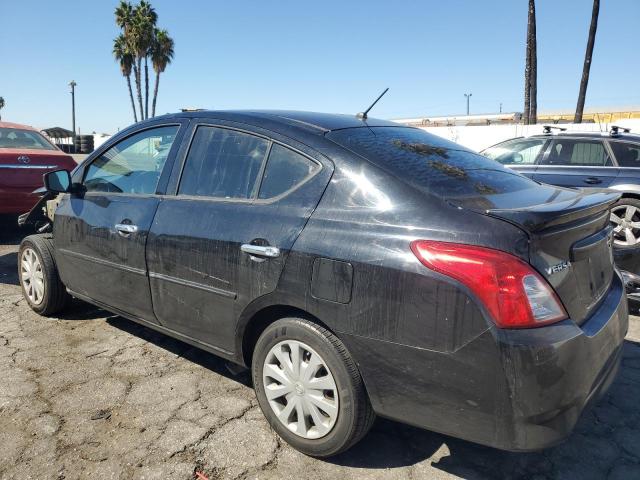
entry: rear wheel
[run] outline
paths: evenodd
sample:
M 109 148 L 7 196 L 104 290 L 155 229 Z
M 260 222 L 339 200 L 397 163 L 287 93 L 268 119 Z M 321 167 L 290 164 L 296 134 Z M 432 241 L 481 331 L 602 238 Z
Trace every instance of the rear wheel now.
M 274 430 L 288 443 L 301 452 L 315 457 L 328 457 L 346 450 L 360 440 L 370 429 L 375 417 L 358 370 L 353 360 L 340 340 L 326 329 L 307 320 L 298 318 L 284 318 L 270 325 L 260 337 L 254 350 L 252 369 L 254 386 L 261 409 Z
M 611 219 L 614 229 L 613 233 L 614 237 L 614 245 L 621 247 L 634 247 L 640 245 L 640 200 L 633 198 L 622 198 L 612 206 L 611 213 Z
M 21 243 L 19 251 L 18 266 L 19 279 L 24 298 L 33 310 L 42 315 L 50 315 L 60 311 L 67 305 L 70 297 L 59 277 L 53 254 L 53 244 L 50 236 L 40 235 L 32 235 L 25 238 Z

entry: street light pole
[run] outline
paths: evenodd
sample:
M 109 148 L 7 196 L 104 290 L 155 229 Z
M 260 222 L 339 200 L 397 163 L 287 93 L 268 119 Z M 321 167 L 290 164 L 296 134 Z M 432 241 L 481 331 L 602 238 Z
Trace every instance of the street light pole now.
M 466 113 L 468 117 L 470 113 L 470 98 L 472 95 L 472 93 L 471 93 L 466 94 L 465 92 L 464 96 L 466 97 Z
M 76 83 L 73 79 L 69 84 L 71 88 L 72 106 L 72 130 L 75 138 L 76 133 L 75 114 L 75 89 Z

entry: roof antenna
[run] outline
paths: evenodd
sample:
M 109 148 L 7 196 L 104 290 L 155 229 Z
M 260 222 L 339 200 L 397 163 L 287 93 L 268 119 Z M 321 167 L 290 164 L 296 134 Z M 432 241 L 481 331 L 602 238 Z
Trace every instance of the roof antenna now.
M 360 119 L 365 120 L 368 118 L 367 115 L 368 113 L 376 104 L 387 92 L 390 89 L 387 87 L 367 109 L 363 112 L 358 113 L 356 116 Z

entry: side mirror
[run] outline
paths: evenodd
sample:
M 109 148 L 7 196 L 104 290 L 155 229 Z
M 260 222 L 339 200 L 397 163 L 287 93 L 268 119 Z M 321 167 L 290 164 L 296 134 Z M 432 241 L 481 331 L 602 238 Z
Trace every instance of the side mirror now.
M 58 170 L 44 174 L 43 178 L 45 187 L 47 191 L 58 193 L 63 193 L 70 192 L 71 188 L 71 180 L 70 173 L 66 170 Z

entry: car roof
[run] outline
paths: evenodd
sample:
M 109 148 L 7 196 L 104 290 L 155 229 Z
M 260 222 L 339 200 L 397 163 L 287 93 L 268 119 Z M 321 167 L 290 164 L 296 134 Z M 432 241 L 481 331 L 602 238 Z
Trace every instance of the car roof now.
M 552 138 L 556 137 L 573 138 L 597 138 L 601 139 L 606 138 L 619 140 L 624 139 L 632 141 L 640 142 L 640 135 L 629 133 L 620 133 L 612 135 L 610 132 L 589 132 L 563 131 L 563 132 L 544 134 L 540 134 L 532 135 L 525 138 Z
M 308 132 L 320 134 L 335 130 L 367 126 L 372 127 L 383 126 L 406 127 L 390 121 L 373 118 L 361 119 L 354 115 L 288 110 L 197 110 L 166 115 L 162 118 L 217 118 L 223 120 L 235 121 L 243 123 L 261 124 L 266 123 L 283 127 L 300 129 Z
M 37 133 L 38 130 L 32 127 L 27 125 L 17 124 L 18 123 L 4 122 L 0 121 L 0 128 L 5 128 L 20 129 L 25 130 L 36 131 Z

